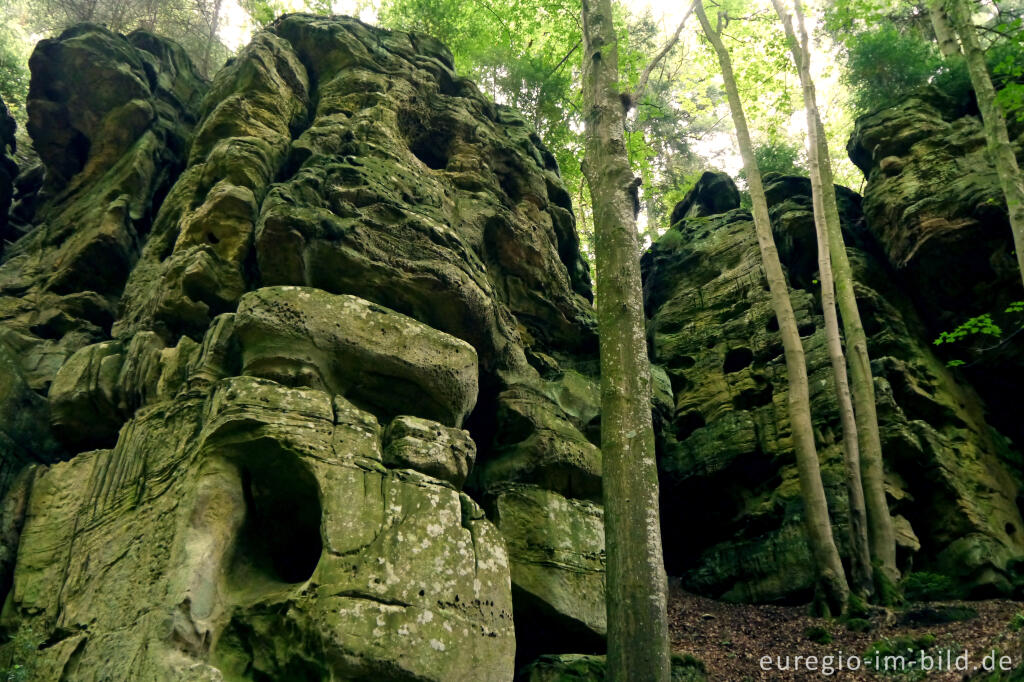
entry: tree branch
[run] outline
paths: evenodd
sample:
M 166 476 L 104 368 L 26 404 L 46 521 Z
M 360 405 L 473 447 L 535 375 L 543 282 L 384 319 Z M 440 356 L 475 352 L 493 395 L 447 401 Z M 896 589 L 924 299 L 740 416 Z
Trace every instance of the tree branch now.
M 646 88 L 650 76 L 652 72 L 678 41 L 682 30 L 686 22 L 693 10 L 699 0 L 694 0 L 687 9 L 673 35 L 647 65 L 642 73 L 635 89 L 629 96 L 629 103 L 627 110 L 632 109 L 642 97 Z
M 582 37 L 561 60 L 544 78 L 544 82 L 551 78 L 566 62 L 573 53 L 579 48 L 582 43 Z

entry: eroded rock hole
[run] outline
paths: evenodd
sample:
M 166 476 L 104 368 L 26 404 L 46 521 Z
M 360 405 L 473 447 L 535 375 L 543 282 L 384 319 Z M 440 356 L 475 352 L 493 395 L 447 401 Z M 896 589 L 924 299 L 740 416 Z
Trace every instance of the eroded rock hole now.
M 247 564 L 242 568 L 258 571 L 277 581 L 288 583 L 302 583 L 312 576 L 322 552 L 322 542 L 320 530 L 322 512 L 318 484 L 299 457 L 273 444 L 260 443 L 238 457 L 246 509 L 244 522 L 235 561 Z
M 442 121 L 435 121 L 425 122 L 414 113 L 404 113 L 399 115 L 399 127 L 405 134 L 410 151 L 429 168 L 435 170 L 443 170 L 447 167 L 454 136 L 451 127 Z
M 706 426 L 706 422 L 702 415 L 696 410 L 691 410 L 677 417 L 675 421 L 675 433 L 677 441 L 682 442 L 695 432 L 698 429 Z
M 773 399 L 773 388 L 771 384 L 766 384 L 763 386 L 745 389 L 735 396 L 732 401 L 735 409 L 749 411 L 772 403 Z
M 693 367 L 696 362 L 692 356 L 680 355 L 671 357 L 666 365 L 671 369 L 688 369 Z
M 689 390 L 693 387 L 693 384 L 682 372 L 670 371 L 668 374 L 670 381 L 673 395 L 679 395 L 679 394 Z
M 753 361 L 753 352 L 747 348 L 737 348 L 728 351 L 723 364 L 723 372 L 727 374 L 737 372 L 749 366 Z

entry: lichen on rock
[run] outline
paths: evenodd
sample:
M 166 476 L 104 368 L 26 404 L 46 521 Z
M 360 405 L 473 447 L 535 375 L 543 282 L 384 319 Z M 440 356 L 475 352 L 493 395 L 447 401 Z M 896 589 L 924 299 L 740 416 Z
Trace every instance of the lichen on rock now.
M 511 679 L 516 662 L 515 628 L 533 628 L 555 611 L 565 624 L 591 627 L 600 648 L 603 583 L 599 453 L 585 435 L 596 419 L 596 343 L 588 273 L 556 162 L 519 114 L 490 102 L 454 70 L 449 51 L 426 36 L 380 30 L 349 18 L 288 15 L 266 28 L 207 84 L 175 45 L 138 31 L 126 37 L 86 24 L 40 44 L 33 56 L 29 128 L 41 160 L 41 183 L 17 205 L 24 235 L 5 251 L 0 269 L 0 357 L 8 405 L 17 405 L 20 421 L 4 418 L 0 434 L 30 452 L 2 450 L 0 488 L 17 519 L 0 529 L 0 573 L 5 629 L 30 628 L 50 641 L 33 666 L 32 678 L 239 679 Z M 551 499 L 569 525 L 549 524 L 541 551 L 505 541 L 528 532 L 533 518 L 508 514 L 495 523 L 510 485 L 528 498 Z M 547 552 L 575 546 L 574 524 L 587 526 L 589 588 L 570 599 L 564 569 L 548 561 Z M 572 641 L 548 643 L 564 653 Z

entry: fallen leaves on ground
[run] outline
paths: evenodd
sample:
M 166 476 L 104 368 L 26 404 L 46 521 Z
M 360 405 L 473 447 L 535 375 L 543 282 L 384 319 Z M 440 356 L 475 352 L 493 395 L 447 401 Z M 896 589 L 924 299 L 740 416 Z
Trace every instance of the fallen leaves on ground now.
M 692 654 L 703 661 L 712 682 L 741 682 L 759 680 L 884 680 L 888 682 L 982 680 L 989 674 L 980 668 L 994 649 L 998 666 L 1000 656 L 1009 656 L 1013 666 L 1024 666 L 1024 629 L 1014 632 L 1009 625 L 1017 613 L 1024 613 L 1024 602 L 1005 600 L 913 604 L 894 609 L 871 609 L 869 632 L 853 632 L 840 620 L 811 617 L 806 606 L 788 606 L 731 604 L 689 594 L 674 582 L 670 589 L 669 617 L 673 651 Z M 891 646 L 913 642 L 913 651 L 904 654 L 909 662 L 901 672 L 877 672 L 873 666 L 885 667 L 884 655 L 864 659 L 865 653 L 876 643 L 887 639 Z M 934 622 L 959 609 L 974 609 L 978 616 L 946 623 Z M 822 628 L 832 637 L 829 643 L 818 643 L 808 638 L 810 628 Z M 968 671 L 956 670 L 957 659 L 967 652 Z M 860 660 L 860 671 L 844 669 L 853 665 L 850 656 Z M 954 670 L 937 670 L 939 656 L 945 668 L 948 659 Z M 933 669 L 927 673 L 920 668 L 931 659 Z M 772 659 L 765 671 L 761 660 L 767 655 Z M 831 674 L 825 673 L 825 661 L 830 659 Z M 794 670 L 795 656 L 801 656 L 798 670 Z M 899 661 L 892 660 L 891 667 L 899 667 Z

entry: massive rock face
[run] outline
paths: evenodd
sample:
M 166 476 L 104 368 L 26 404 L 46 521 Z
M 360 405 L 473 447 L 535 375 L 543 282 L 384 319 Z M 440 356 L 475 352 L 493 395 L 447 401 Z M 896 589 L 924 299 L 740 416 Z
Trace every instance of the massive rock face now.
M 28 124 L 46 175 L 16 211 L 26 234 L 7 249 L 0 265 L 0 491 L 5 503 L 0 536 L 0 598 L 5 632 L 46 642 L 32 664 L 31 679 L 511 679 L 515 664 L 541 653 L 601 652 L 604 627 L 600 453 L 591 441 L 597 416 L 596 347 L 588 270 L 580 254 L 572 210 L 552 156 L 517 113 L 489 102 L 453 71 L 451 53 L 427 36 L 383 31 L 350 19 L 289 15 L 261 33 L 209 83 L 202 81 L 178 47 L 143 32 L 120 37 L 98 26 L 80 25 L 36 47 Z
M 906 290 L 932 337 L 952 330 L 973 316 L 988 314 L 1006 333 L 1000 341 L 981 334 L 943 349 L 943 357 L 967 363 L 960 371 L 985 400 L 989 420 L 1019 447 L 1024 443 L 1024 424 L 1012 399 L 1024 379 L 1024 342 L 1010 335 L 1024 326 L 1024 314 L 1004 312 L 1011 302 L 1024 300 L 1024 289 L 1016 260 L 1005 201 L 994 167 L 987 156 L 985 139 L 977 109 L 971 101 L 956 101 L 933 89 L 925 89 L 897 106 L 860 118 L 848 146 L 850 156 L 867 177 L 864 208 L 868 226 L 881 245 L 886 261 L 906 284 Z M 1024 156 L 1020 135 L 1024 132 L 1020 122 L 1011 115 L 1011 139 L 1015 139 L 1018 157 Z
M 786 383 L 781 341 L 769 298 L 749 212 L 738 207 L 738 195 L 731 189 L 732 210 L 724 210 L 721 186 L 731 184 L 720 176 L 700 183 L 678 212 L 683 216 L 644 256 L 645 292 L 654 362 L 663 366 L 670 379 L 673 400 L 662 408 L 665 426 L 661 431 L 662 517 L 669 573 L 682 574 L 690 589 L 737 601 L 779 601 L 807 599 L 813 579 L 786 407 Z M 858 195 L 839 187 L 844 228 L 873 361 L 890 505 L 895 515 L 902 567 L 938 571 L 956 577 L 977 594 L 1006 593 L 1013 589 L 1014 563 L 1024 555 L 1024 525 L 1017 503 L 1020 481 L 1005 461 L 1010 457 L 1007 441 L 986 421 L 983 401 L 934 354 L 931 337 L 863 219 Z M 766 183 L 776 241 L 786 272 L 807 358 L 816 438 L 838 543 L 844 556 L 848 546 L 838 418 L 818 296 L 816 254 L 809 181 L 802 178 L 768 176 Z
M 212 80 L 202 80 L 179 47 L 142 31 L 125 36 L 83 24 L 39 45 L 33 56 L 28 127 L 40 159 L 0 173 L 4 249 L 0 257 L 0 604 L 0 662 L 25 641 L 38 653 L 28 662 L 30 679 L 263 680 L 267 679 L 506 680 L 541 654 L 553 654 L 525 673 L 540 678 L 598 665 L 604 647 L 604 551 L 596 343 L 588 269 L 580 254 L 571 205 L 553 158 L 519 114 L 490 102 L 453 70 L 449 51 L 427 36 L 379 30 L 351 19 L 288 15 L 261 32 Z M 668 567 L 699 592 L 739 600 L 795 600 L 812 584 L 785 406 L 784 367 L 749 218 L 730 179 L 709 173 L 673 213 L 674 227 L 644 256 Z M 1009 409 L 993 409 L 993 384 L 948 370 L 929 340 L 952 319 L 921 303 L 934 222 L 876 198 L 886 192 L 919 208 L 929 158 L 958 159 L 952 142 L 936 158 L 920 136 L 883 158 L 854 154 L 871 174 L 866 228 L 857 195 L 842 192 L 844 220 L 875 361 L 889 477 L 904 564 L 950 573 L 980 594 L 1009 591 L 1024 545 Z M 845 527 L 837 425 L 814 283 L 816 264 L 807 180 L 777 177 L 768 184 L 773 218 L 808 350 L 817 431 L 836 522 Z M 885 116 L 925 117 L 934 132 L 970 130 L 971 123 L 909 109 L 861 121 L 859 149 L 890 150 L 899 136 Z M 959 204 L 935 186 L 936 212 L 966 231 Z M 1004 236 L 973 244 L 1001 278 Z M 9 128 L 0 114 L 0 144 L 8 150 Z

